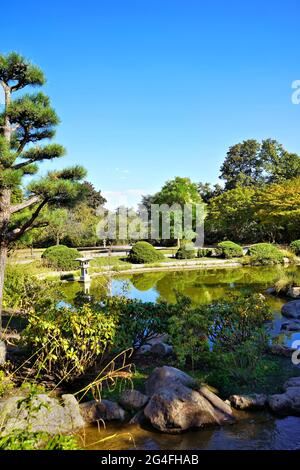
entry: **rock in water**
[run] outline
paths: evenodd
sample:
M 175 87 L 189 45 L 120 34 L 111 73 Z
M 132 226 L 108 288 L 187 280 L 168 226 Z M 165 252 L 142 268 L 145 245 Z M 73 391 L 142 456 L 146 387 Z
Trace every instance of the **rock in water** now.
M 111 421 L 116 420 L 123 421 L 125 417 L 125 411 L 116 403 L 112 401 L 108 400 L 104 400 L 98 401 L 93 400 L 88 402 L 80 404 L 80 412 L 86 424 L 94 423 L 98 421 Z
M 282 308 L 282 315 L 288 318 L 300 319 L 300 300 L 297 300 L 286 303 Z
M 130 411 L 135 411 L 139 410 L 145 406 L 149 400 L 148 396 L 147 396 L 136 390 L 124 390 L 119 398 L 119 402 L 122 407 Z
M 251 395 L 232 395 L 229 399 L 230 402 L 233 407 L 240 410 L 253 409 L 261 409 L 265 407 L 267 403 L 267 395 L 261 394 L 255 394 Z
M 0 365 L 4 365 L 4 364 L 6 361 L 6 346 L 4 342 L 0 340 Z
M 281 394 L 276 394 L 269 397 L 268 401 L 269 405 L 273 412 L 283 416 L 300 416 L 300 377 L 295 377 L 290 379 L 284 384 L 283 388 L 285 392 Z
M 190 376 L 175 368 L 165 366 L 160 368 L 156 368 L 151 375 L 146 384 L 146 393 L 151 396 L 150 400 L 144 410 L 144 414 L 154 427 L 162 432 L 169 433 L 178 433 L 195 428 L 201 428 L 207 425 L 215 424 L 219 425 L 235 421 L 232 415 L 231 407 L 224 402 L 206 387 L 197 388 L 197 383 Z

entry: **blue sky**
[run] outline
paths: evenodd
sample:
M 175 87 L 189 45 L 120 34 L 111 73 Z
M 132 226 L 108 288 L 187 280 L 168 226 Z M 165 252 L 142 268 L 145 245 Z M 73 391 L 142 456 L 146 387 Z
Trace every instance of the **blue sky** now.
M 67 157 L 50 165 L 59 167 L 80 162 L 87 168 L 90 180 L 107 196 L 111 207 L 121 201 L 130 205 L 140 200 L 140 194 L 157 191 L 165 181 L 177 175 L 190 177 L 195 181 L 217 182 L 220 167 L 229 146 L 248 138 L 276 138 L 290 150 L 300 154 L 300 107 L 291 103 L 292 82 L 300 78 L 299 26 L 300 0 L 245 1 L 223 0 L 100 0 L 39 2 L 31 0 L 23 1 L 16 0 L 10 12 L 11 21 L 1 21 L 1 54 L 15 49 L 42 67 L 49 79 L 44 91 L 49 94 L 62 121 L 57 134 L 57 141 L 66 146 L 68 151 Z

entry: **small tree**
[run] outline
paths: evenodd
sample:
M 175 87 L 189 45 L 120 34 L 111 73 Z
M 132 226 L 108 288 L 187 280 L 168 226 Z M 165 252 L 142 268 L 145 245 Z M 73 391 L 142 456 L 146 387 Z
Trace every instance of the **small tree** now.
M 58 124 L 59 120 L 54 110 L 50 105 L 50 99 L 42 93 L 26 94 L 12 101 L 12 94 L 30 86 L 42 86 L 45 82 L 44 74 L 39 68 L 33 65 L 17 53 L 11 53 L 6 56 L 0 54 L 0 84 L 4 90 L 5 102 L 4 110 L 0 117 L 0 319 L 1 315 L 5 269 L 9 247 L 31 230 L 40 226 L 46 222 L 38 220 L 42 211 L 47 205 L 62 206 L 78 196 L 81 186 L 80 181 L 85 175 L 85 170 L 78 166 L 58 171 L 49 172 L 47 176 L 31 182 L 20 202 L 20 190 L 24 176 L 37 174 L 38 168 L 38 163 L 63 156 L 65 152 L 64 148 L 58 144 L 36 145 L 45 139 L 52 139 L 55 134 L 55 128 Z M 18 193 L 18 200 L 14 195 Z

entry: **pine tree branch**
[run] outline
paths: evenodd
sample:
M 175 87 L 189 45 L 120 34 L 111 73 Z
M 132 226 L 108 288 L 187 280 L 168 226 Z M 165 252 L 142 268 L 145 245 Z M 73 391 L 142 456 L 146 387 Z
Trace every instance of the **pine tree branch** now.
M 29 199 L 13 206 L 12 205 L 10 210 L 11 214 L 18 212 L 24 209 L 29 207 L 34 204 L 38 203 L 40 201 L 40 197 L 38 196 L 34 196 Z
M 21 238 L 24 234 L 26 232 L 31 229 L 35 221 L 39 215 L 44 206 L 48 203 L 48 198 L 42 201 L 32 215 L 29 220 L 25 223 L 21 227 L 14 230 L 12 232 L 8 233 L 6 238 L 10 241 L 15 241 Z

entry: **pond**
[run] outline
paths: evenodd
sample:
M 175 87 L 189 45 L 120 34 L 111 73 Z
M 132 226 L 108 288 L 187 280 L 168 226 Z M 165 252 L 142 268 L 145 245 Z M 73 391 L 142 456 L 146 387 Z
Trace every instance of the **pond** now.
M 291 266 L 287 268 L 277 267 L 255 267 L 216 269 L 174 271 L 170 272 L 153 272 L 134 274 L 130 275 L 125 273 L 114 278 L 94 277 L 91 283 L 90 293 L 97 298 L 101 298 L 104 294 L 121 295 L 149 302 L 165 301 L 172 303 L 176 301 L 176 291 L 190 298 L 194 305 L 205 304 L 228 298 L 232 293 L 254 292 L 263 293 L 277 281 L 284 274 L 294 272 L 300 283 L 300 267 Z M 282 343 L 290 346 L 294 340 L 300 339 L 300 332 L 293 332 L 281 335 L 281 325 L 284 320 L 281 315 L 281 308 L 285 301 L 281 298 L 267 295 L 266 300 L 273 310 L 273 336 L 277 336 Z M 68 301 L 72 302 L 77 292 L 83 290 L 83 285 L 79 283 L 67 283 L 63 288 Z
M 240 450 L 277 449 L 300 449 L 300 417 L 287 417 L 280 420 L 266 412 L 239 412 L 237 423 L 232 425 L 190 432 L 175 436 L 157 433 L 152 429 L 143 428 L 136 426 L 110 424 L 99 432 L 98 427 L 90 427 L 85 430 L 85 444 L 87 449 L 131 449 L 166 450 L 207 449 L 214 450 L 233 449 Z M 191 299 L 194 305 L 202 304 L 228 298 L 232 293 L 253 292 L 264 293 L 283 273 L 294 272 L 300 283 L 300 267 L 264 267 L 248 268 L 194 270 L 188 271 L 142 273 L 131 275 L 124 273 L 117 277 L 111 279 L 99 277 L 94 278 L 91 284 L 90 293 L 99 299 L 105 292 L 114 295 L 124 295 L 144 301 L 159 301 L 176 302 L 176 292 L 186 295 Z M 289 345 L 296 339 L 300 339 L 300 333 L 280 334 L 281 325 L 284 320 L 281 314 L 281 308 L 285 301 L 280 298 L 267 295 L 266 299 L 273 311 L 272 334 L 282 343 Z M 78 291 L 83 289 L 82 285 L 77 283 L 71 283 L 63 286 L 68 300 L 72 301 Z

